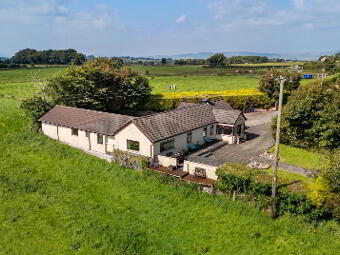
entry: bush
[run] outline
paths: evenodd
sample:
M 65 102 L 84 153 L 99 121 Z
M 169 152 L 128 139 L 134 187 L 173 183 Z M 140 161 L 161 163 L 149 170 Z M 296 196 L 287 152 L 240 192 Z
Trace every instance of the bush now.
M 234 192 L 243 193 L 248 196 L 252 197 L 252 201 L 256 201 L 256 207 L 264 209 L 271 205 L 271 177 L 265 171 L 251 169 L 239 164 L 226 164 L 216 170 L 216 174 L 218 175 L 218 179 L 216 183 L 216 188 L 223 192 L 230 194 Z M 311 220 L 316 220 L 329 219 L 333 215 L 340 218 L 340 211 L 338 207 L 340 204 L 340 196 L 331 196 L 332 199 L 328 199 L 326 204 L 317 204 L 305 194 L 289 192 L 280 190 L 277 194 L 277 214 L 281 216 L 288 213 L 290 214 L 306 216 Z
M 283 111 L 281 126 L 281 139 L 282 143 L 291 145 L 296 147 L 311 148 L 338 148 L 340 145 L 340 97 L 339 88 L 334 84 L 324 84 L 323 88 L 320 88 L 321 85 L 300 87 L 289 100 Z
M 234 109 L 244 110 L 250 108 L 268 108 L 271 104 L 271 100 L 263 93 L 259 92 L 254 89 L 244 89 L 240 90 L 230 90 L 218 92 L 214 91 L 193 92 L 171 93 L 152 95 L 152 96 L 147 105 L 147 109 L 155 111 L 164 111 L 174 109 L 182 102 L 199 103 L 202 98 L 207 98 L 213 101 L 216 100 L 223 100 L 230 104 Z

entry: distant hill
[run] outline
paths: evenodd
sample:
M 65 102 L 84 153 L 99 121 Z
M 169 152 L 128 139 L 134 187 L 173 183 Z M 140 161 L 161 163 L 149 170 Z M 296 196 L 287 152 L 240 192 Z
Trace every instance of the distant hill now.
M 290 60 L 317 60 L 320 56 L 325 55 L 332 55 L 336 53 L 337 51 L 330 52 L 316 53 L 265 53 L 255 52 L 241 51 L 239 52 L 223 52 L 224 55 L 228 57 L 235 56 L 264 56 L 272 59 L 275 58 Z M 158 59 L 162 58 L 183 59 L 205 59 L 215 54 L 214 52 L 200 52 L 198 53 L 188 53 L 173 55 L 163 55 L 149 56 L 150 58 L 154 58 Z

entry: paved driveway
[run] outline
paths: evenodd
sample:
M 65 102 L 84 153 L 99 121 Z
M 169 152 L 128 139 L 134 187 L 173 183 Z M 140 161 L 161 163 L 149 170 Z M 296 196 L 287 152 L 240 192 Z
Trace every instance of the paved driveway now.
M 244 142 L 246 143 L 231 145 L 227 145 L 213 152 L 213 155 L 216 159 L 227 162 L 243 163 L 246 164 L 252 159 L 259 156 L 261 154 L 266 150 L 273 146 L 275 141 L 272 137 L 271 122 L 273 117 L 277 115 L 277 112 L 273 111 L 269 112 L 260 112 L 250 113 L 244 114 L 247 118 L 246 124 L 247 128 L 246 132 L 248 136 L 248 141 Z

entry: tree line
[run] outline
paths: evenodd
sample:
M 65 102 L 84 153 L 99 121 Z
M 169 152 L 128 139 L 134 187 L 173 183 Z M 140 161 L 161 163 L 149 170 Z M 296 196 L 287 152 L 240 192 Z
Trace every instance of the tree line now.
M 55 50 L 49 49 L 51 50 L 44 50 L 40 51 L 33 49 L 24 49 L 15 53 L 13 57 L 2 61 L 2 65 L 18 65 L 27 64 L 31 65 L 36 64 L 44 64 L 48 65 L 55 64 L 55 65 L 62 64 L 67 65 L 72 63 L 78 65 L 82 64 L 86 61 L 86 57 L 83 53 L 78 53 L 75 49 Z

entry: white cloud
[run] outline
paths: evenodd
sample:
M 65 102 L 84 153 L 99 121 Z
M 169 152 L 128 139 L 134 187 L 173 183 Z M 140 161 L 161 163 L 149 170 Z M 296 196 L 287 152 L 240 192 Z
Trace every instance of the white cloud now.
M 183 16 L 179 16 L 176 20 L 175 22 L 178 24 L 180 24 L 186 22 L 187 18 L 187 16 L 185 15 L 181 15 Z
M 304 6 L 304 0 L 292 0 L 293 6 L 298 9 L 302 9 Z
M 89 49 L 94 53 L 102 50 L 101 44 L 108 44 L 113 42 L 117 37 L 117 32 L 123 31 L 123 26 L 119 23 L 118 16 L 118 10 L 104 5 L 97 5 L 89 9 L 78 9 L 76 10 L 68 8 L 68 0 L 17 0 L 15 4 L 11 1 L 0 5 L 0 22 L 6 26 L 0 26 L 0 33 L 7 40 L 3 40 L 1 47 L 10 54 L 20 49 L 28 47 L 37 49 L 60 48 L 74 48 L 89 51 Z

